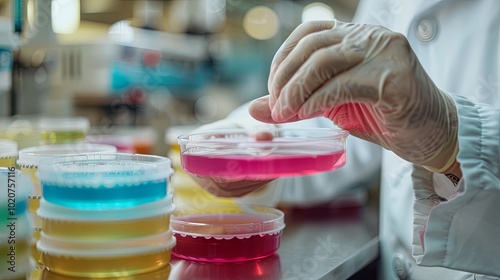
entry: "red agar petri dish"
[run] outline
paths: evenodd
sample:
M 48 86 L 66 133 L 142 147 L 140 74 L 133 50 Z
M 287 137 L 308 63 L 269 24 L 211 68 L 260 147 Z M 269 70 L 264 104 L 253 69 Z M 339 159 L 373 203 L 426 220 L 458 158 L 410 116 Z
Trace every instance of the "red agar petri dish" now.
M 206 262 L 236 262 L 260 259 L 274 255 L 279 248 L 284 225 L 284 213 L 277 209 L 265 206 L 230 203 L 214 203 L 202 209 L 189 209 L 177 210 L 171 218 L 172 231 L 177 241 L 176 245 L 172 250 L 172 255 L 182 259 Z
M 256 129 L 224 129 L 181 135 L 178 139 L 181 149 L 181 166 L 187 172 L 198 176 L 226 178 L 234 180 L 245 179 L 257 180 L 274 179 L 280 177 L 286 177 L 308 175 L 336 170 L 344 165 L 346 161 L 346 140 L 348 132 L 340 129 L 318 128 L 290 129 L 282 128 L 264 130 L 255 128 Z M 267 134 L 266 138 L 261 136 Z

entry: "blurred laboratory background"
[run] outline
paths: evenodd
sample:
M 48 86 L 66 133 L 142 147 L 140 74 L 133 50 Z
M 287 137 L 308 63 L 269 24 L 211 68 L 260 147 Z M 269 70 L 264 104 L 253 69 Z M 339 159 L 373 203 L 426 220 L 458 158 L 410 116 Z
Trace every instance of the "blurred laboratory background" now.
M 25 142 L 17 139 L 21 149 L 53 138 L 37 139 L 45 136 L 29 129 L 39 129 L 40 116 L 48 118 L 69 118 L 60 126 L 83 130 L 87 142 L 97 142 L 115 145 L 121 151 L 167 155 L 170 141 L 175 142 L 175 137 L 185 126 L 190 128 L 221 119 L 238 106 L 252 99 L 267 94 L 267 78 L 271 61 L 275 52 L 295 27 L 304 21 L 336 18 L 345 22 L 352 18 L 357 2 L 353 0 L 316 1 L 312 0 L 180 0 L 166 1 L 120 0 L 0 0 L 0 124 L 1 138 L 25 137 Z M 173 131 L 174 137 L 168 137 L 168 130 Z M 58 121 L 51 121 L 52 126 L 57 126 Z

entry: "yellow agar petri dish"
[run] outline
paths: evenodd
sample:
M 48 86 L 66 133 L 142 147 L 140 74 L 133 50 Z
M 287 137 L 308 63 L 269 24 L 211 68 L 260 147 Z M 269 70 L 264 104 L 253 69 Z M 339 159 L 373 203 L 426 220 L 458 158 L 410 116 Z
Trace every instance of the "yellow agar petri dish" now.
M 25 239 L 17 239 L 15 247 L 15 253 L 11 250 L 10 245 L 2 240 L 2 244 L 0 244 L 0 252 L 3 260 L 0 265 L 0 279 L 26 279 L 26 275 L 28 272 L 28 253 L 29 241 Z M 14 259 L 10 259 L 10 255 L 11 253 Z
M 128 208 L 108 210 L 93 210 L 69 208 L 50 203 L 42 199 L 40 207 L 37 211 L 37 215 L 41 218 L 43 231 L 46 234 L 50 236 L 84 241 L 89 240 L 101 241 L 106 240 L 113 240 L 119 238 L 130 238 L 160 234 L 170 229 L 170 216 L 175 210 L 175 206 L 172 202 L 172 196 L 170 193 L 167 197 L 161 200 Z
M 12 140 L 16 142 L 19 150 L 27 147 L 35 146 L 39 145 L 39 141 L 40 139 L 38 127 L 39 116 L 33 115 L 18 115 L 10 117 L 0 117 L 0 138 Z
M 12 140 L 4 139 L 0 139 L 0 167 L 16 167 L 16 163 L 18 152 L 18 146 L 16 142 Z
M 53 118 L 45 117 L 40 119 L 39 126 L 40 130 L 41 144 L 47 144 L 45 145 L 56 144 L 66 144 L 70 143 L 83 142 L 88 131 L 90 127 L 90 123 L 88 119 L 83 117 Z
M 44 265 L 51 271 L 57 274 L 71 276 L 92 278 L 95 277 L 118 277 L 135 275 L 154 271 L 168 265 L 171 257 L 171 250 L 175 245 L 176 241 L 172 234 L 171 229 L 161 234 L 136 238 L 128 238 L 111 241 L 108 240 L 103 242 L 71 240 L 51 237 L 42 232 L 41 238 L 37 245 L 38 250 L 42 253 L 43 261 Z
M 28 273 L 29 253 L 29 247 L 31 243 L 30 229 L 28 220 L 26 217 L 25 213 L 24 213 L 17 216 L 12 228 L 9 225 L 9 221 L 2 222 L 2 226 L 0 229 L 0 254 L 2 257 L 2 262 L 0 262 L 0 279 L 26 279 L 26 274 Z M 14 270 L 9 270 L 10 268 Z

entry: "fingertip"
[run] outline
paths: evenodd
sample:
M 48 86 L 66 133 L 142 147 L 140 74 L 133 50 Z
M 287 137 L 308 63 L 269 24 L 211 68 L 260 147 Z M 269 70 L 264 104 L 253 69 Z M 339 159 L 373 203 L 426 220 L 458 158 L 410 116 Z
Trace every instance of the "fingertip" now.
M 266 96 L 254 100 L 251 103 L 248 110 L 249 110 L 249 114 L 254 118 L 259 121 L 267 123 L 274 123 L 273 119 L 271 116 L 271 111 L 269 106 L 268 97 Z

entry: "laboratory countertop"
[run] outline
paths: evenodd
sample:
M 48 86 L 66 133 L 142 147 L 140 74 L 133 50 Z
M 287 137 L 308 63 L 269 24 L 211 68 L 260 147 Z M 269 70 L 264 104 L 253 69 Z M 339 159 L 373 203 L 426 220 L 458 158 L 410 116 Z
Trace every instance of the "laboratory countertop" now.
M 238 263 L 212 264 L 176 259 L 172 259 L 169 279 L 204 279 L 208 280 L 241 279 L 247 280 L 258 279 L 278 280 L 283 279 L 290 280 L 301 279 L 314 280 L 347 279 L 377 258 L 378 254 L 378 211 L 375 207 L 365 206 L 352 208 L 334 209 L 319 208 L 304 210 L 294 210 L 286 215 L 286 224 L 281 241 L 281 245 L 277 254 L 260 260 Z
M 282 235 L 280 248 L 276 254 L 259 260 L 236 263 L 205 263 L 172 258 L 169 266 L 165 267 L 158 271 L 132 277 L 120 277 L 111 279 L 184 280 L 218 280 L 233 279 L 251 280 L 255 279 L 284 280 L 306 279 L 311 280 L 328 280 L 347 279 L 375 260 L 378 256 L 378 208 L 367 205 L 362 207 L 320 208 L 286 211 L 286 226 Z M 78 279 L 85 278 L 67 278 L 43 271 L 41 277 L 31 278 L 42 280 Z

